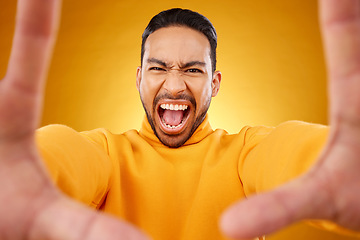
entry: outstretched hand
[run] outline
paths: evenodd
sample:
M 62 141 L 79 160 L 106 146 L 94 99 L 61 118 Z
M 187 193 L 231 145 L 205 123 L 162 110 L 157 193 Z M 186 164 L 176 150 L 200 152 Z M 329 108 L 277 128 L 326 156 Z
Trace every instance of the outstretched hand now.
M 222 217 L 221 226 L 225 234 L 235 239 L 244 239 L 259 236 L 276 231 L 299 220 L 308 219 L 326 219 L 346 228 L 359 231 L 360 227 L 360 111 L 360 0 L 319 0 L 320 18 L 328 70 L 330 105 L 330 133 L 328 141 L 317 163 L 308 173 L 297 179 L 270 192 L 254 196 L 231 207 Z
M 58 26 L 61 0 L 19 0 L 16 27 L 12 51 L 6 76 L 0 83 L 0 187 L 1 191 L 0 200 L 0 238 L 13 240 L 20 239 L 54 239 L 59 240 L 80 239 L 84 240 L 97 239 L 146 239 L 141 233 L 129 224 L 120 222 L 110 217 L 90 210 L 68 199 L 55 188 L 47 175 L 37 150 L 34 138 L 34 133 L 40 119 L 43 90 Z

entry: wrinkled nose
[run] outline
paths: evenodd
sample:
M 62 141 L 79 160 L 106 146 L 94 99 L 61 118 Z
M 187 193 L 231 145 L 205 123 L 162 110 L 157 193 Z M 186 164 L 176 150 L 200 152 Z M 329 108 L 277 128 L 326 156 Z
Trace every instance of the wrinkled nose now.
M 186 86 L 183 75 L 177 71 L 170 71 L 166 76 L 166 78 L 163 86 L 165 90 L 169 93 L 174 96 L 176 96 L 179 94 L 180 94 L 186 90 Z

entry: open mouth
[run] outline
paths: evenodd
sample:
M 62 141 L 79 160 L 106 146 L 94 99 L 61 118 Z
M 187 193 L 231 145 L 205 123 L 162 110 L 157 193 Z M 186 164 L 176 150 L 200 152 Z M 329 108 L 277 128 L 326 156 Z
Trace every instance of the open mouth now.
M 167 133 L 172 134 L 176 134 L 182 131 L 189 116 L 190 110 L 190 106 L 187 104 L 161 103 L 158 108 L 158 113 L 160 120 L 161 125 L 163 130 Z

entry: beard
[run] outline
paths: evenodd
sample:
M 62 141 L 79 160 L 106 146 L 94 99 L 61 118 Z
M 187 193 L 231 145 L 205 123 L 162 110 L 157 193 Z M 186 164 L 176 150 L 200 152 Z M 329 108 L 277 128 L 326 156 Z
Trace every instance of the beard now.
M 156 107 L 158 102 L 162 99 L 180 100 L 181 99 L 190 101 L 194 107 L 194 113 L 196 113 L 197 105 L 195 99 L 191 96 L 185 94 L 181 94 L 175 97 L 169 94 L 162 94 L 156 97 L 153 102 L 152 109 L 152 115 L 149 110 L 146 106 L 140 94 L 141 101 L 147 117 L 149 123 L 155 135 L 159 140 L 163 144 L 171 148 L 177 148 L 182 146 L 194 133 L 199 126 L 204 120 L 205 118 L 211 102 L 211 95 L 207 100 L 203 108 L 195 119 L 194 123 L 192 124 L 190 132 L 184 137 L 179 141 L 174 140 L 177 135 L 171 135 L 164 133 L 170 140 L 161 137 L 156 130 L 154 117 L 157 113 Z

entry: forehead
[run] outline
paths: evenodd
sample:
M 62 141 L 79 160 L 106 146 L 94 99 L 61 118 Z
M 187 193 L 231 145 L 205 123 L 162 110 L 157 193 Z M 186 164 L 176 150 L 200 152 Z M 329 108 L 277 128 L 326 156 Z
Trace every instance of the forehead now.
M 155 58 L 163 60 L 168 62 L 181 61 L 193 61 L 197 60 L 200 61 L 210 62 L 210 44 L 206 36 L 200 32 L 196 30 L 187 27 L 179 26 L 172 26 L 163 28 L 157 30 L 149 36 L 145 44 L 144 59 L 151 58 Z

